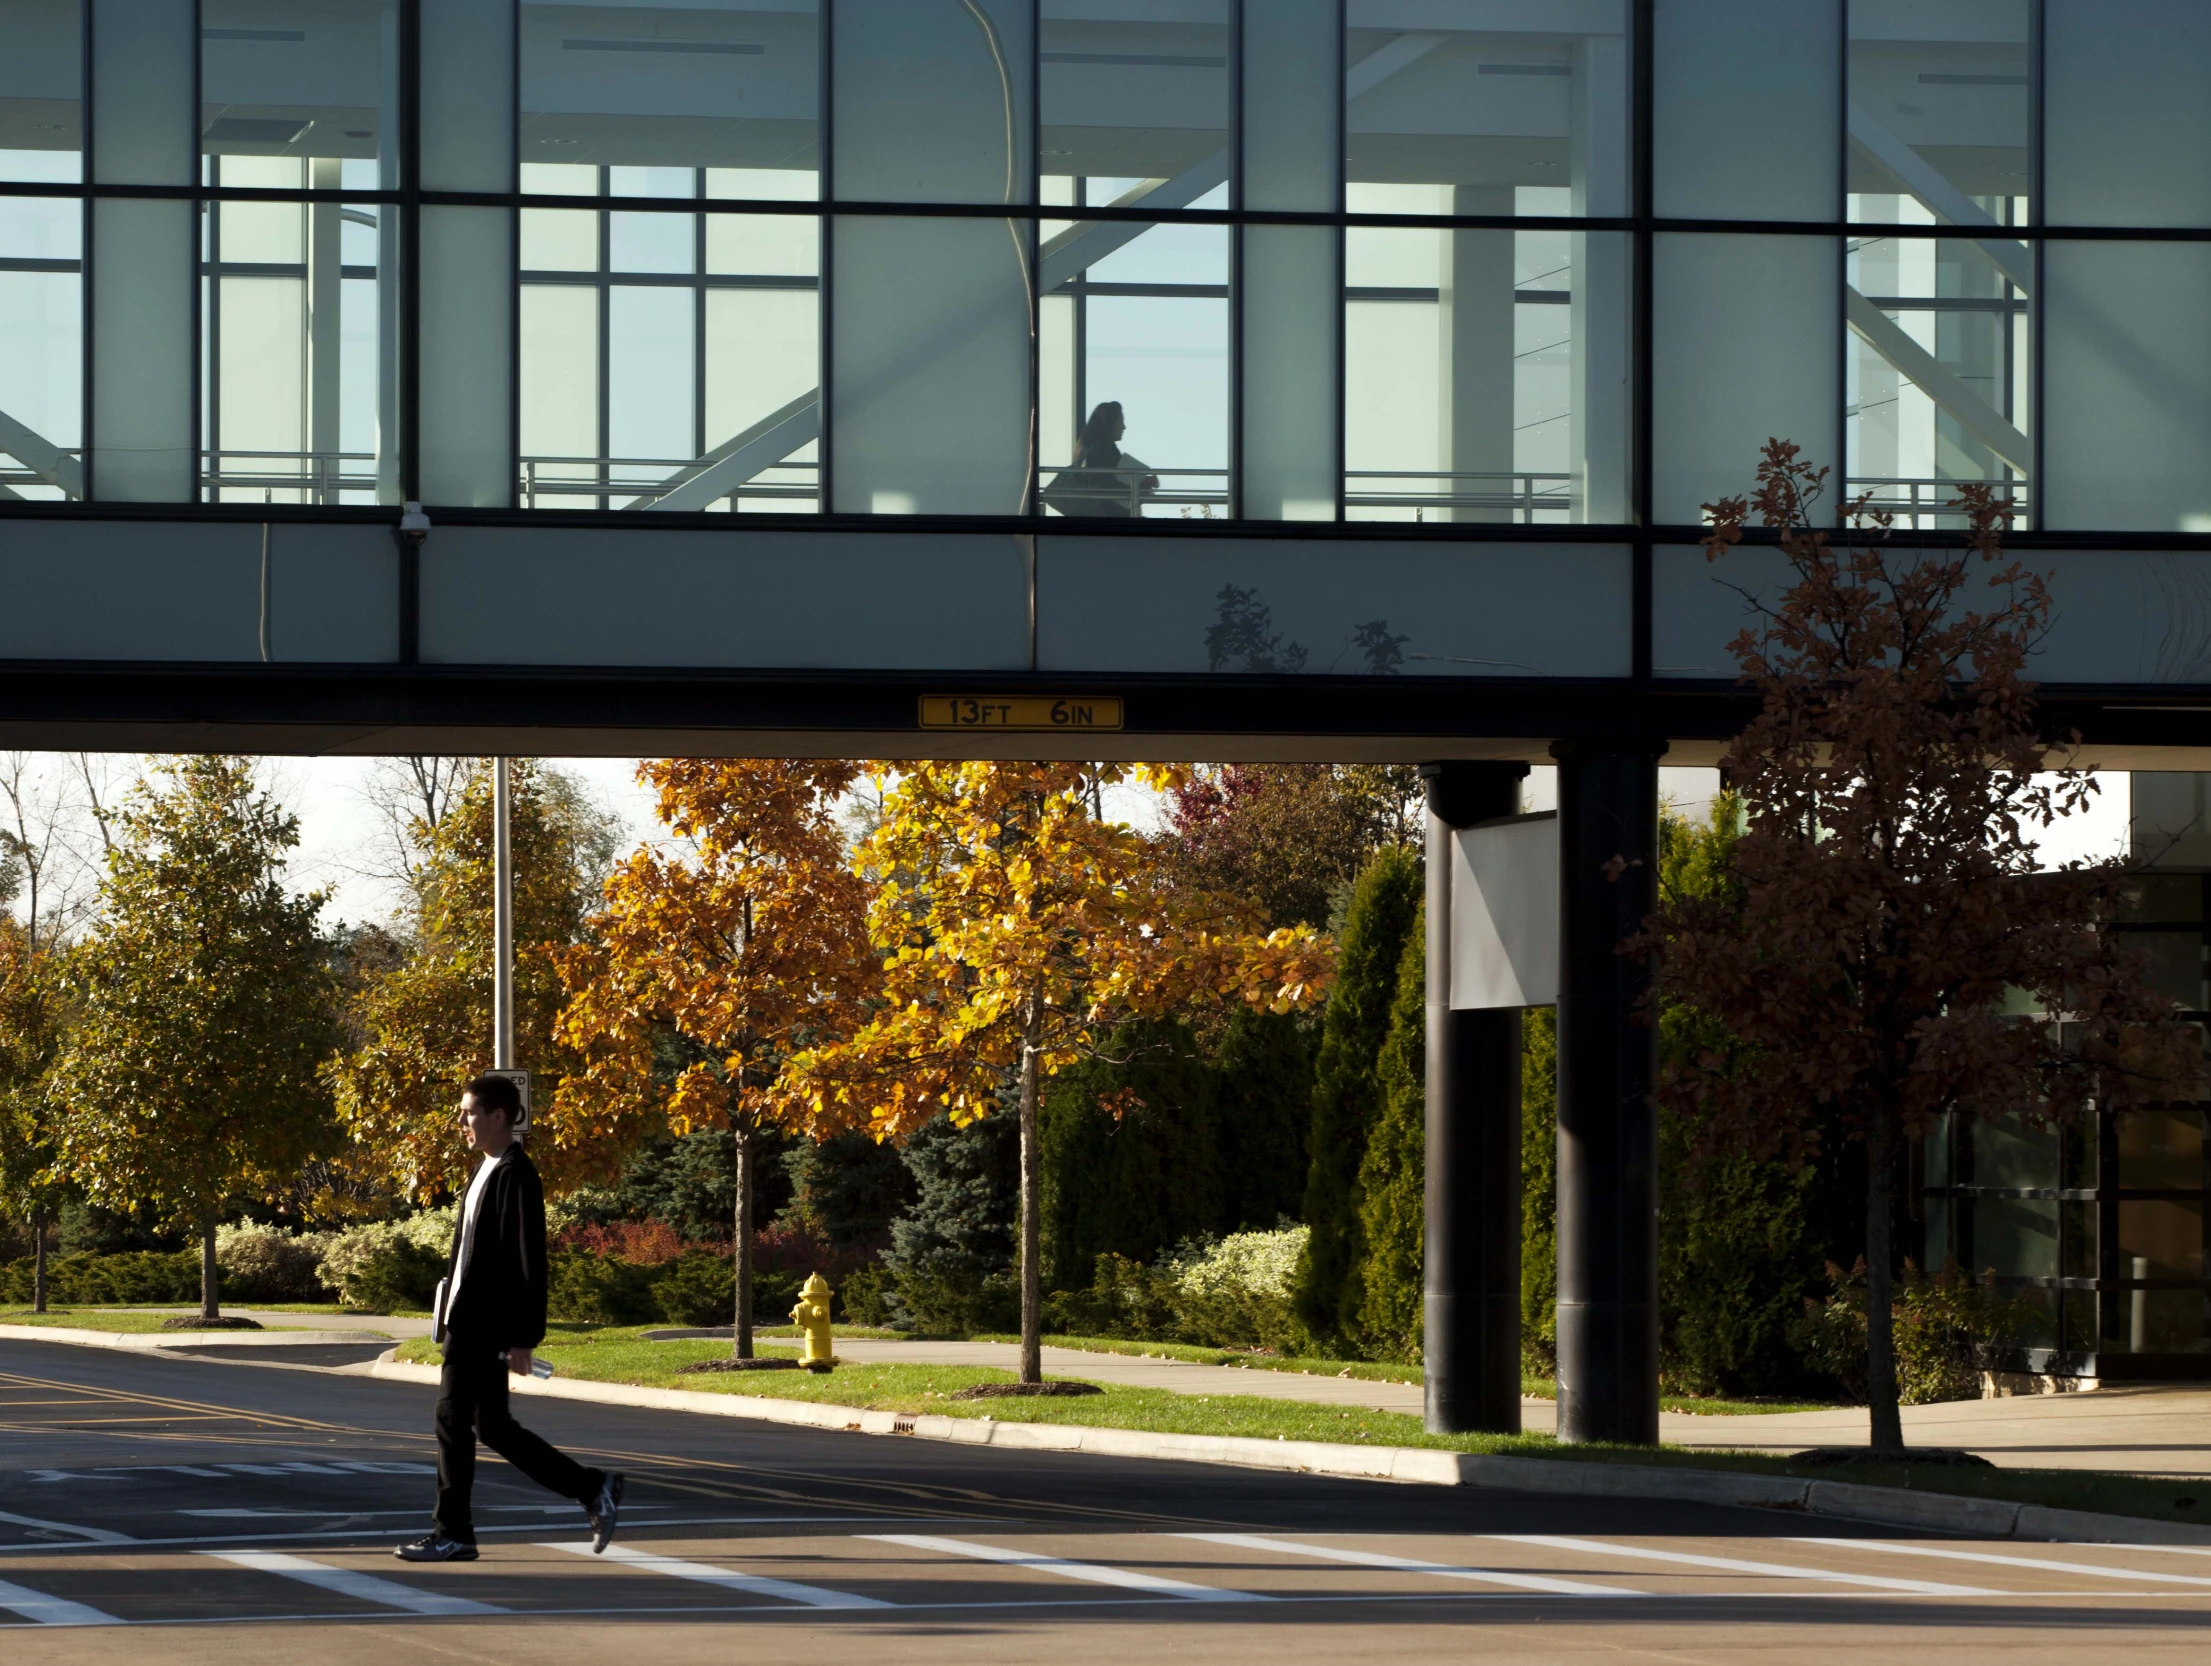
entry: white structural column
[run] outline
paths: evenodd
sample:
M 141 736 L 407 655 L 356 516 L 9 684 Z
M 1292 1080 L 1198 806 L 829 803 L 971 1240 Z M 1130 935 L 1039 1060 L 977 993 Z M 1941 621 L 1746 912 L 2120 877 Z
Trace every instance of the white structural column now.
M 306 449 L 311 454 L 309 502 L 339 502 L 337 453 L 340 449 L 342 260 L 341 205 L 335 201 L 315 201 L 307 206 L 306 387 L 307 402 Z M 318 156 L 308 161 L 310 188 L 320 191 L 335 191 L 342 185 L 342 161 Z
M 1515 247 L 1510 231 L 1450 229 L 1442 233 L 1439 257 L 1439 381 L 1438 450 L 1442 468 L 1454 477 L 1441 483 L 1449 496 L 1508 492 L 1511 474 L 1515 466 Z M 1516 202 L 1513 186 L 1454 186 L 1452 210 L 1457 215 L 1511 215 Z M 1448 508 L 1442 518 L 1453 521 L 1510 521 L 1511 507 Z
M 511 835 L 511 800 L 510 759 L 501 756 L 495 760 L 494 793 L 494 1069 L 516 1069 L 514 998 L 513 904 L 513 865 Z
M 1576 474 L 1574 519 L 1583 522 L 1617 522 L 1627 520 L 1631 405 L 1632 257 L 1629 238 L 1615 233 L 1576 232 L 1572 236 L 1571 348 L 1573 353 L 1571 466 Z M 1628 165 L 1628 41 L 1623 35 L 1596 35 L 1577 40 L 1573 48 L 1571 132 L 1572 212 L 1578 216 L 1624 215 L 1629 212 Z
M 376 494 L 378 503 L 402 502 L 400 393 L 401 309 L 400 223 L 398 207 L 386 203 L 374 210 L 377 229 L 376 265 L 377 351 Z M 400 124 L 395 114 L 401 109 L 399 6 L 386 4 L 381 12 L 383 82 L 381 107 L 385 114 L 377 129 L 379 188 L 396 192 L 401 182 Z

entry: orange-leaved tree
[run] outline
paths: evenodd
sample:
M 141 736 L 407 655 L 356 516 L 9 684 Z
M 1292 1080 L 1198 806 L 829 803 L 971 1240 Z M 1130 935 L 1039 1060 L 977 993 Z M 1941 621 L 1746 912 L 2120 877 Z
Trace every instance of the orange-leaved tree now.
M 642 764 L 638 779 L 657 790 L 659 818 L 681 841 L 675 848 L 642 847 L 614 871 L 588 941 L 567 951 L 559 962 L 568 997 L 556 1033 L 583 1061 L 558 1089 L 561 1106 L 575 1120 L 661 1115 L 678 1133 L 719 1124 L 732 1132 L 736 1155 L 734 1358 L 753 1358 L 751 1264 L 755 1151 L 767 1125 L 808 1121 L 811 1111 L 782 1084 L 789 1055 L 849 1030 L 877 974 L 866 930 L 866 885 L 847 863 L 836 804 L 859 770 L 845 761 L 668 759 Z
M 2045 772 L 2054 744 L 2038 727 L 2027 660 L 2052 615 L 2043 579 L 2000 557 L 2006 509 L 1985 486 L 1963 486 L 1953 508 L 1968 529 L 1963 539 L 1901 550 L 1885 541 L 1888 519 L 1860 499 L 1846 506 L 1850 548 L 1839 549 L 1813 518 L 1825 478 L 1784 441 L 1767 444 L 1756 497 L 1712 504 L 1711 558 L 1737 551 L 1753 512 L 1775 535 L 1794 582 L 1732 646 L 1761 710 L 1726 752 L 1725 769 L 1748 817 L 1717 885 L 1671 896 L 1623 952 L 1657 955 L 1657 998 L 1695 1008 L 1721 1031 L 1661 1075 L 1660 1096 L 1699 1114 L 1706 1143 L 1813 1158 L 1823 1125 L 1867 1143 L 1867 1340 L 1873 1447 L 1902 1449 L 1892 1318 L 1892 1177 L 1902 1150 L 1946 1113 L 2062 1121 L 2087 1109 L 2194 1095 L 2196 1043 L 2167 1001 L 2144 988 L 2137 957 L 2107 931 L 2125 874 L 2117 862 L 2040 871 L 2032 832 L 2082 808 L 2096 784 L 2083 770 Z
M 1329 946 L 1307 926 L 1264 933 L 1250 929 L 1232 904 L 1171 884 L 1155 843 L 1102 815 L 1102 792 L 1128 779 L 1172 786 L 1179 772 L 1099 763 L 930 762 L 905 766 L 884 796 L 881 821 L 855 858 L 876 884 L 868 924 L 884 960 L 881 999 L 865 1028 L 794 1060 L 795 1077 L 824 1123 L 863 1123 L 879 1138 L 902 1137 L 942 1110 L 960 1125 L 992 1113 L 1008 1079 L 1017 1084 L 1020 1179 L 1021 1381 L 1041 1381 L 1039 1080 L 1094 1054 L 1121 1020 L 1178 1013 L 1200 1003 L 1241 1001 L 1279 1012 L 1318 1000 L 1330 971 Z

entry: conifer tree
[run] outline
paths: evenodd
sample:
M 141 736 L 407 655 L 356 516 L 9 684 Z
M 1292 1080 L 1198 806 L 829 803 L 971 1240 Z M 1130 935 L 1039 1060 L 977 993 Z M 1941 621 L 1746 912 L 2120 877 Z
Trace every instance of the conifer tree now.
M 1424 1250 L 1426 969 L 1425 908 L 1417 909 L 1400 960 L 1395 994 L 1377 1067 L 1380 1108 L 1360 1172 L 1360 1219 L 1366 1250 L 1360 1315 L 1361 1343 L 1365 1352 L 1410 1360 L 1419 1358 L 1423 1337 Z
M 1364 1251 L 1359 1209 L 1359 1173 L 1381 1105 L 1376 1071 L 1397 985 L 1399 967 L 1422 893 L 1421 861 L 1412 851 L 1395 847 L 1378 853 L 1360 874 L 1346 918 L 1337 960 L 1337 981 L 1325 1007 L 1313 1099 L 1311 1161 L 1303 1216 L 1311 1232 L 1299 1268 L 1294 1303 L 1299 1318 L 1318 1336 L 1345 1339 L 1356 1332 L 1361 1308 L 1361 1267 Z

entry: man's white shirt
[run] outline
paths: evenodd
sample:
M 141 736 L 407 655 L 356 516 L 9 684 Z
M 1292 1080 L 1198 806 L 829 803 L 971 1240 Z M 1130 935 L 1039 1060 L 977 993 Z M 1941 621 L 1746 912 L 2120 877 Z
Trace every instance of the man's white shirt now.
M 463 1206 L 460 1248 L 446 1300 L 445 1311 L 451 1314 L 469 1263 L 481 1202 L 491 1175 L 499 1160 L 495 1157 L 486 1157 L 479 1165 L 468 1189 Z

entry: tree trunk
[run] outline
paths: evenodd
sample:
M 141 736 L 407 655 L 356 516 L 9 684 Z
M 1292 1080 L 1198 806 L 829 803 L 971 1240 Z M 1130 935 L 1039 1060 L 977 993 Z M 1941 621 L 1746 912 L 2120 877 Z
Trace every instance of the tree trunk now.
M 1032 993 L 1026 1012 L 1019 1094 L 1019 1151 L 1021 1338 L 1018 1377 L 1022 1383 L 1041 1383 L 1040 1153 L 1038 1104 L 1042 1019 L 1041 996 Z
M 216 1220 L 214 1211 L 210 1210 L 203 1214 L 201 1221 L 201 1319 L 211 1322 L 220 1317 L 219 1298 L 219 1270 L 216 1257 Z
M 1871 1448 L 1880 1451 L 1901 1451 L 1904 1445 L 1899 1406 L 1899 1391 L 1894 1344 L 1892 1218 L 1892 1176 L 1896 1143 L 1893 1112 L 1876 1110 L 1868 1136 L 1868 1173 L 1866 1229 L 1868 1390 Z
M 754 1358 L 753 1315 L 753 1159 L 754 1131 L 745 1120 L 733 1124 L 735 1148 L 735 1209 L 733 1263 L 735 1286 L 733 1337 L 733 1357 L 744 1361 Z
M 45 1216 L 42 1204 L 34 1203 L 31 1210 L 31 1224 L 33 1239 L 33 1312 L 44 1315 L 48 1309 L 47 1256 L 45 1233 Z

